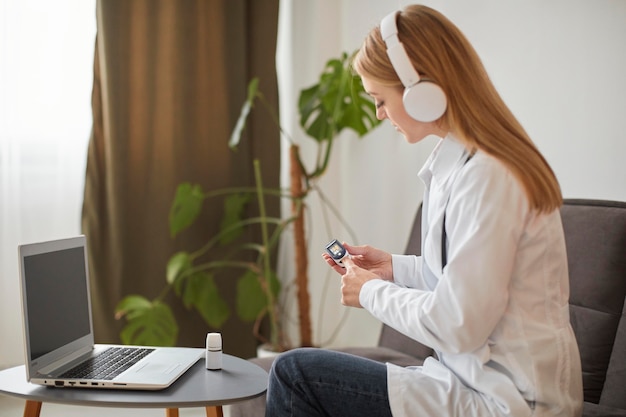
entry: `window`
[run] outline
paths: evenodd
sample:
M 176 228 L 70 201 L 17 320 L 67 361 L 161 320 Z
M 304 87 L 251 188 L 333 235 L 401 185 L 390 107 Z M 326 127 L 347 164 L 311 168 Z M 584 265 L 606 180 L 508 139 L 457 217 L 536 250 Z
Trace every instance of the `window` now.
M 80 224 L 87 146 L 92 124 L 91 107 L 91 93 L 93 81 L 93 57 L 96 29 L 95 0 L 32 0 L 26 1 L 0 0 L 0 269 L 0 349 L 3 353 L 0 363 L 0 367 L 23 363 L 21 324 L 16 315 L 20 311 L 17 257 L 17 244 L 22 243 L 64 237 L 80 233 Z

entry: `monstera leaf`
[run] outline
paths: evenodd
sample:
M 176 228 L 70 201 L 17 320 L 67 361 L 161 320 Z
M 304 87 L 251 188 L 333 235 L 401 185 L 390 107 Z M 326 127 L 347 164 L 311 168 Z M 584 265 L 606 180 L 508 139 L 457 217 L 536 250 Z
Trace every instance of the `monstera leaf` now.
M 150 346 L 174 346 L 178 335 L 178 326 L 169 306 L 159 301 L 151 301 L 142 296 L 136 295 L 131 295 L 124 298 L 116 307 L 116 317 L 126 317 L 126 324 L 119 335 L 123 344 L 132 344 Z
M 213 274 L 200 271 L 185 279 L 180 292 L 184 305 L 188 308 L 195 308 L 208 325 L 215 328 L 220 328 L 230 316 L 230 309 L 228 305 L 220 294 Z
M 244 227 L 243 220 L 244 222 L 245 209 L 252 198 L 250 194 L 238 193 L 226 197 L 224 203 L 224 214 L 220 223 L 220 230 L 221 232 L 219 241 L 221 245 L 226 245 L 234 240 L 243 234 Z
M 332 59 L 328 61 L 318 83 L 309 88 L 302 90 L 299 98 L 300 124 L 305 130 L 308 135 L 319 142 L 332 140 L 340 132 L 346 128 L 352 129 L 361 137 L 381 122 L 376 117 L 375 106 L 365 91 L 359 77 L 351 71 L 348 55 L 344 53 L 340 59 Z
M 197 184 L 193 185 L 189 183 L 182 183 L 177 188 L 174 200 L 170 209 L 169 217 L 170 233 L 171 237 L 175 237 L 178 233 L 193 224 L 200 213 L 204 197 L 203 191 L 201 186 Z
M 245 321 L 254 321 L 261 315 L 268 306 L 267 295 L 257 274 L 251 271 L 247 271 L 238 281 L 237 290 L 237 312 L 240 318 Z M 270 278 L 265 284 L 269 283 L 270 290 L 276 299 L 280 291 L 280 281 L 274 272 L 272 272 Z
M 168 262 L 166 269 L 166 280 L 168 284 L 173 284 L 177 279 L 191 269 L 192 265 L 191 257 L 188 253 L 183 251 L 184 252 L 179 252 L 173 255 Z

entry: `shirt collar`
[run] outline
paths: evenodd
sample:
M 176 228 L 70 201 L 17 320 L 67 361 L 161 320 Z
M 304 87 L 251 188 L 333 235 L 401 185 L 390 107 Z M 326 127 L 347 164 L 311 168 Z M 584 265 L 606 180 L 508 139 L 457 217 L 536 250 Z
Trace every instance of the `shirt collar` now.
M 451 133 L 439 141 L 424 165 L 418 174 L 426 186 L 429 188 L 433 178 L 440 184 L 446 181 L 451 174 L 460 163 L 465 160 L 468 153 L 464 145 L 455 138 Z

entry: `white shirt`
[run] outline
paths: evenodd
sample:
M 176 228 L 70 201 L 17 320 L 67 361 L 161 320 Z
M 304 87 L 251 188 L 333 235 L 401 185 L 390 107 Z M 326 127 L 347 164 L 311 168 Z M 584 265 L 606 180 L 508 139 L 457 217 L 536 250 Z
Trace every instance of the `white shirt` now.
M 582 380 L 579 352 L 569 320 L 569 283 L 564 239 L 559 210 L 544 215 L 530 209 L 522 185 L 501 162 L 479 150 L 470 160 L 462 144 L 449 135 L 439 143 L 420 172 L 425 186 L 422 256 L 392 255 L 394 282 L 373 279 L 364 285 L 360 294 L 361 305 L 384 323 L 435 350 L 440 361 L 428 359 L 423 367 L 401 368 L 388 363 L 388 382 L 391 408 L 394 416 L 406 415 L 403 410 L 416 410 L 424 399 L 423 389 L 416 381 L 425 374 L 437 378 L 445 378 L 468 387 L 497 408 L 502 415 L 527 416 L 578 416 L 582 408 Z M 441 244 L 444 210 L 447 235 L 447 264 L 442 272 Z

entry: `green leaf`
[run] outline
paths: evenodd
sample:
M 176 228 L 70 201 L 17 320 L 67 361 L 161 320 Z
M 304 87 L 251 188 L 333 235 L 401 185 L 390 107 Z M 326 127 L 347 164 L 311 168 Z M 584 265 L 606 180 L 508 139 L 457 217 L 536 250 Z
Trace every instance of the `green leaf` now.
M 192 307 L 197 310 L 208 325 L 215 328 L 220 328 L 230 316 L 230 309 L 220 294 L 213 275 L 202 272 L 199 272 L 194 274 L 186 280 L 182 296 L 184 304 L 187 308 Z
M 352 77 L 351 93 L 351 97 L 353 105 L 347 106 L 343 116 L 342 125 L 349 126 L 361 137 L 368 133 L 372 129 L 379 125 L 381 122 L 376 116 L 376 110 L 375 105 L 372 100 L 367 94 L 364 89 L 361 81 L 359 77 Z
M 128 295 L 118 303 L 115 309 L 116 319 L 119 319 L 125 316 L 131 315 L 136 312 L 148 309 L 151 307 L 152 303 L 144 297 L 139 295 Z
M 254 321 L 268 306 L 268 298 L 257 274 L 248 270 L 244 275 L 239 278 L 237 289 L 237 313 L 242 320 L 247 321 Z M 275 300 L 280 290 L 280 282 L 275 273 L 272 273 L 269 280 L 269 285 Z
M 261 286 L 256 274 L 248 270 L 244 275 L 240 277 L 237 286 L 237 312 L 240 318 L 245 321 L 254 321 L 267 306 L 267 298 Z
M 166 280 L 169 285 L 173 284 L 177 279 L 180 276 L 191 268 L 192 264 L 190 256 L 188 253 L 183 251 L 175 254 L 170 258 L 166 267 Z
M 201 186 L 197 184 L 193 185 L 189 183 L 182 183 L 177 188 L 176 194 L 169 213 L 169 218 L 170 234 L 173 239 L 179 232 L 187 228 L 196 220 L 201 210 L 204 197 Z
M 134 295 L 124 298 L 116 307 L 116 317 L 126 317 L 127 323 L 120 333 L 122 343 L 127 344 L 151 346 L 175 346 L 178 333 L 178 326 L 169 306 L 159 301 L 152 302 L 141 296 Z
M 317 84 L 301 91 L 298 104 L 300 115 L 300 124 L 309 136 L 320 142 L 330 140 L 346 128 L 353 130 L 361 137 L 381 122 L 376 117 L 374 105 L 367 95 L 358 76 L 351 71 L 349 57 L 344 53 L 340 59 L 332 59 L 327 62 Z
M 243 232 L 244 225 L 242 224 L 243 216 L 245 213 L 245 209 L 251 198 L 251 194 L 243 194 L 240 193 L 236 194 L 230 195 L 224 199 L 224 214 L 220 224 L 220 244 L 225 245 L 233 241 L 240 236 Z M 241 225 L 241 227 L 234 227 L 237 225 Z
M 236 149 L 241 140 L 242 133 L 245 128 L 246 121 L 249 114 L 254 103 L 254 99 L 258 96 L 258 85 L 259 81 L 257 77 L 255 77 L 249 82 L 247 99 L 242 106 L 239 117 L 233 130 L 229 142 L 229 147 L 232 149 Z

